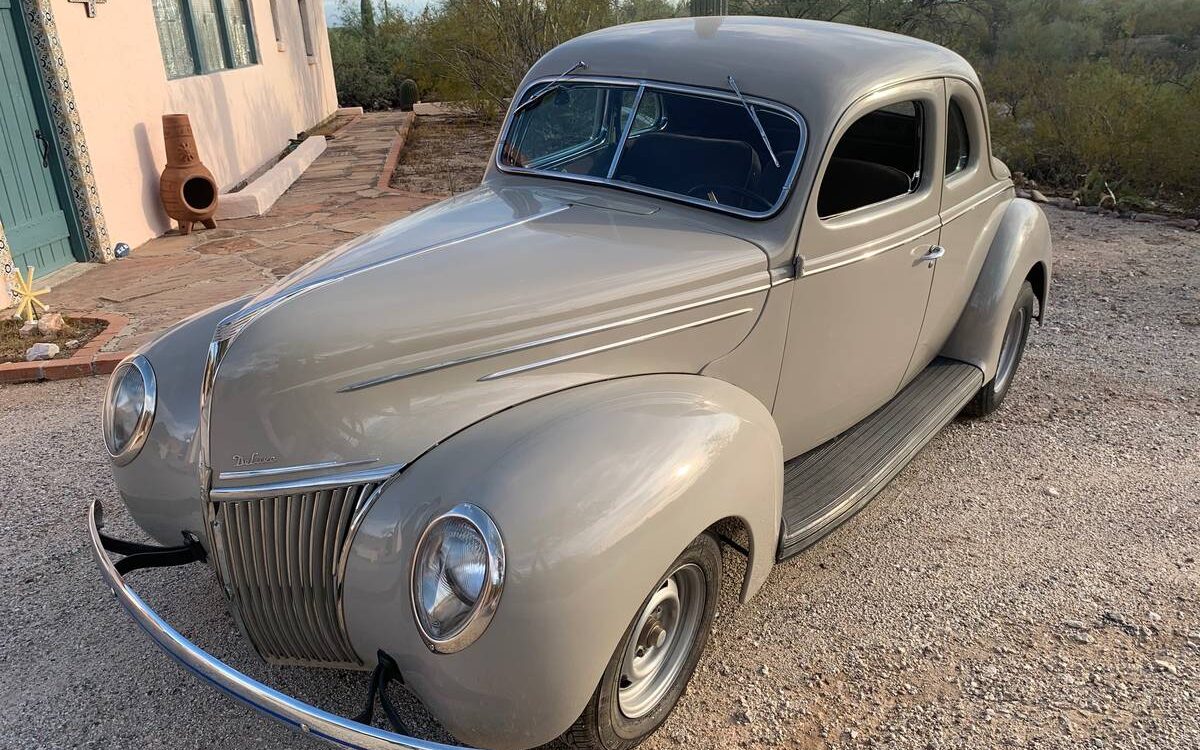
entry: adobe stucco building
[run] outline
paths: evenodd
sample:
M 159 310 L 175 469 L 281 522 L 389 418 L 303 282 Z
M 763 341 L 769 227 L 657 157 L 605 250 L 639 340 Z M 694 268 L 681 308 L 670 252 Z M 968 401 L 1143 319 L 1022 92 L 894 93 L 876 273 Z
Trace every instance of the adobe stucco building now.
M 0 288 L 13 267 L 37 266 L 38 275 L 76 261 L 110 261 L 116 242 L 135 246 L 170 229 L 157 194 L 159 176 L 165 164 L 161 119 L 163 113 L 189 114 L 200 154 L 223 192 L 245 178 L 287 146 L 288 139 L 333 114 L 337 105 L 326 27 L 320 0 L 0 0 L 0 272 Z

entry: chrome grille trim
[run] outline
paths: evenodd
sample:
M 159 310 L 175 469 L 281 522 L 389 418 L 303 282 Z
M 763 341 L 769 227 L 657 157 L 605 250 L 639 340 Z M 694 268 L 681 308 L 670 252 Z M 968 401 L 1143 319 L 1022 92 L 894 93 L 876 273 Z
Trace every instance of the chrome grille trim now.
M 212 502 L 213 532 L 221 542 L 216 548 L 230 603 L 249 640 L 264 659 L 274 664 L 317 665 L 360 669 L 363 665 L 350 644 L 338 601 L 343 570 L 340 563 L 350 541 L 351 523 L 382 480 L 331 487 L 318 486 L 290 494 L 270 494 L 254 498 Z

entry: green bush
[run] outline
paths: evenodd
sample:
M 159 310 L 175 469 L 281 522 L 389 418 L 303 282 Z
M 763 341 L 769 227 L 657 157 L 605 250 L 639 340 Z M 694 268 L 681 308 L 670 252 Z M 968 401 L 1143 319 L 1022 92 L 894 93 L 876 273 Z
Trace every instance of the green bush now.
M 1133 203 L 1138 196 L 1187 208 L 1200 208 L 1200 79 L 1194 73 L 1184 82 L 1170 83 L 1161 70 L 1143 66 L 1122 70 L 1109 60 L 1070 62 L 1039 70 L 1008 63 L 985 73 L 992 104 L 993 142 L 999 157 L 1037 182 L 1074 191 L 1084 204 Z

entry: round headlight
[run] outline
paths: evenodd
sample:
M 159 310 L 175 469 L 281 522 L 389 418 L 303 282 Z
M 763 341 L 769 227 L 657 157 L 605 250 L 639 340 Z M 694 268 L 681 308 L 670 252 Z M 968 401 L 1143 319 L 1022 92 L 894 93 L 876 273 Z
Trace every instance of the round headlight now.
M 496 609 L 504 583 L 504 553 L 502 539 L 496 526 L 483 510 L 471 504 L 463 503 L 431 521 L 417 542 L 413 565 L 412 598 L 418 628 L 429 649 L 439 653 L 453 653 L 471 644 L 485 631 Z
M 111 377 L 104 412 L 104 439 L 111 457 L 119 465 L 124 465 L 136 456 L 147 436 L 153 419 L 156 401 L 156 386 L 154 374 L 149 362 L 141 355 L 120 364 Z

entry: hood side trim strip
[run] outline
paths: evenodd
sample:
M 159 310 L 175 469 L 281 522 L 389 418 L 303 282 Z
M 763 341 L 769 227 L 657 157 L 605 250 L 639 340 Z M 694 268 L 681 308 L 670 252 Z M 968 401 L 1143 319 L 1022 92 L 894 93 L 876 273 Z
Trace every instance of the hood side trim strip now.
M 212 488 L 209 493 L 212 502 L 232 501 L 267 498 L 307 492 L 316 492 L 346 485 L 379 482 L 386 480 L 404 468 L 404 464 L 392 464 L 372 469 L 325 476 L 317 478 L 226 488 Z
M 248 470 L 219 472 L 217 479 L 222 480 L 231 480 L 252 479 L 261 477 L 282 475 L 329 469 L 340 469 L 365 465 L 377 462 L 378 458 L 344 461 L 329 461 L 299 465 Z
M 749 295 L 769 289 L 771 285 L 767 284 L 666 309 L 643 314 L 587 328 L 555 335 L 477 354 L 398 372 L 350 384 L 338 389 L 337 393 L 348 393 L 408 378 L 414 376 L 522 351 L 631 325 L 673 314 Z
M 756 308 L 742 308 L 733 311 L 630 338 L 591 348 L 521 365 L 491 373 L 478 379 L 479 382 L 490 381 L 584 357 L 643 342 L 684 330 L 705 325 L 749 313 L 754 312 Z

